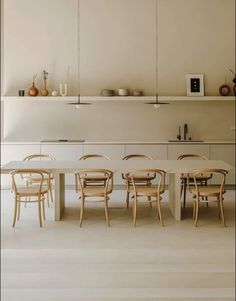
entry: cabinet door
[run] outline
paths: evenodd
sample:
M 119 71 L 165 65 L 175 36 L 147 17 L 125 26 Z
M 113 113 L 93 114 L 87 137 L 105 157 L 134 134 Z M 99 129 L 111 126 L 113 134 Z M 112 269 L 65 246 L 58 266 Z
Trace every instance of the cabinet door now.
M 167 145 L 126 145 L 126 155 L 133 154 L 142 154 L 150 156 L 155 160 L 162 160 L 167 159 Z
M 26 156 L 34 154 L 39 154 L 40 152 L 40 144 L 3 144 L 1 147 L 1 165 L 3 165 L 10 161 L 19 161 L 23 160 Z M 2 187 L 11 187 L 11 179 L 10 175 L 2 175 L 1 178 L 1 183 Z
M 114 145 L 108 144 L 104 145 L 84 145 L 84 155 L 86 154 L 95 153 L 107 155 L 112 160 L 118 160 L 122 159 L 125 155 L 125 145 Z M 115 173 L 114 176 L 114 184 L 119 185 L 120 185 L 124 184 L 124 180 L 122 179 L 121 174 Z
M 210 145 L 210 159 L 215 160 L 222 160 L 234 167 L 235 167 L 235 145 L 216 145 L 212 144 L 214 145 Z M 235 185 L 235 170 L 229 173 L 226 178 L 226 184 L 233 185 Z M 214 181 L 214 184 L 218 182 L 216 181 L 218 180 Z
M 82 145 L 76 144 L 42 144 L 41 147 L 41 153 L 43 154 L 47 154 L 52 156 L 57 160 L 79 160 L 79 159 L 82 155 Z M 65 184 L 68 185 L 75 185 L 75 180 L 74 175 L 68 173 L 65 177 Z
M 204 156 L 208 158 L 209 158 L 209 145 L 203 145 L 195 144 L 187 145 L 189 144 L 185 144 L 181 145 L 168 145 L 168 159 L 171 160 L 176 160 L 180 154 L 196 154 Z
M 71 145 L 67 144 L 42 144 L 41 147 L 41 153 L 43 154 L 47 154 L 52 156 L 55 157 L 56 160 L 79 160 L 79 159 L 82 155 L 82 145 L 76 144 Z
M 108 144 L 104 145 L 84 145 L 84 152 L 83 150 L 84 155 L 87 154 L 91 153 L 95 153 L 107 155 L 111 159 L 115 160 L 119 160 L 123 158 L 125 155 L 125 145 L 115 145 Z

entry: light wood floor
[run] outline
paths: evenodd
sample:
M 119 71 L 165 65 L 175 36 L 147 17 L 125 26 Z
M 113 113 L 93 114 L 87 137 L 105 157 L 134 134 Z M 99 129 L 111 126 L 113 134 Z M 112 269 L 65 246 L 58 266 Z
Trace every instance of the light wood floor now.
M 184 219 L 180 222 L 176 222 L 169 211 L 167 203 L 163 202 L 163 217 L 165 226 L 162 228 L 156 217 L 156 208 L 150 209 L 147 204 L 140 204 L 138 211 L 137 227 L 132 229 L 131 210 L 125 209 L 125 191 L 117 191 L 112 195 L 110 215 L 111 227 L 106 228 L 103 209 L 100 204 L 86 206 L 83 228 L 79 228 L 79 209 L 75 194 L 71 191 L 67 191 L 66 202 L 67 207 L 62 222 L 53 222 L 53 208 L 49 208 L 46 213 L 47 219 L 41 230 L 38 225 L 37 212 L 34 203 L 22 209 L 21 219 L 16 225 L 16 229 L 12 228 L 13 199 L 9 191 L 4 190 L 2 196 L 2 301 L 73 301 L 103 301 L 118 301 L 123 300 L 136 301 L 167 301 L 171 300 L 178 301 L 231 301 L 235 300 L 234 295 L 234 264 L 235 254 L 234 199 L 235 191 L 227 192 L 225 204 L 225 212 L 227 228 L 223 227 L 217 215 L 217 204 L 211 204 L 209 208 L 202 206 L 200 211 L 199 228 L 194 228 L 192 220 L 192 204 L 190 200 L 184 212 Z

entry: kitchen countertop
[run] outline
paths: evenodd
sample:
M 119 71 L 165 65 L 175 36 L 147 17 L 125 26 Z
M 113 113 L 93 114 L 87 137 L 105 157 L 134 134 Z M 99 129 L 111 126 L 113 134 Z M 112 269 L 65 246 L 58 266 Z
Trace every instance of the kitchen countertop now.
M 130 140 L 121 140 L 123 139 L 115 140 L 110 139 L 104 140 L 89 139 L 84 142 L 71 142 L 67 141 L 65 142 L 61 141 L 57 142 L 50 142 L 30 141 L 2 141 L 1 144 L 4 145 L 22 145 L 29 144 L 27 145 L 34 144 L 66 144 L 70 145 L 75 144 L 81 144 L 85 145 L 94 144 L 105 144 L 103 145 L 110 144 L 161 144 L 159 145 L 164 144 L 172 145 L 181 144 L 179 145 L 186 144 L 235 144 L 235 140 L 205 140 L 201 142 L 177 142 L 179 141 L 174 142 L 170 142 L 167 140 L 141 140 L 133 139 L 135 140 L 128 139 Z

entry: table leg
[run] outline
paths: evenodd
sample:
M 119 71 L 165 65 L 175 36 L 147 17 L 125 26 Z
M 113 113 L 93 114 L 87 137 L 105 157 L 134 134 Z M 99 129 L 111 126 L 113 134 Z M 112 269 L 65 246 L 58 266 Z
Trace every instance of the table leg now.
M 61 173 L 55 173 L 55 218 L 54 216 L 55 221 L 59 221 L 61 219 L 65 206 L 65 175 Z
M 177 221 L 181 220 L 181 198 L 180 196 L 181 182 L 180 178 L 181 174 L 177 173 L 175 174 L 169 174 L 169 207 L 174 217 Z

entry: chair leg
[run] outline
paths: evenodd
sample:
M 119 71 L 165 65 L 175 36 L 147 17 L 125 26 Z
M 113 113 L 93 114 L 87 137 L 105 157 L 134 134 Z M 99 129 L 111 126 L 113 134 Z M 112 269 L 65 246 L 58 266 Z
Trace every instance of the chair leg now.
M 199 199 L 197 196 L 196 201 L 195 216 L 195 226 L 197 227 L 198 220 L 199 206 Z
M 152 197 L 148 196 L 148 200 L 150 208 L 152 209 L 152 205 L 151 198 Z
M 21 204 L 22 203 L 18 202 L 18 209 L 17 220 L 19 220 L 20 216 L 20 212 Z
M 204 184 L 205 184 L 205 187 L 209 186 L 208 185 L 206 180 Z M 207 209 L 209 207 L 209 203 L 207 202 L 206 203 Z M 208 197 L 207 196 L 205 197 L 206 201 L 208 200 Z
M 49 190 L 47 193 L 47 204 L 48 208 L 50 208 L 49 199 Z
M 184 188 L 183 186 L 184 197 L 183 204 L 183 208 L 187 207 L 186 206 L 186 188 L 187 184 L 185 179 L 184 178 L 183 184 Z
M 38 197 L 38 208 L 39 222 L 41 228 L 42 226 L 42 217 L 41 210 L 42 212 L 41 207 L 41 199 L 42 198 Z
M 195 222 L 196 212 L 196 200 L 194 200 L 193 205 L 193 219 Z
M 220 198 L 219 202 L 220 206 L 221 216 L 223 225 L 226 227 L 226 225 L 224 215 L 223 200 L 223 198 Z
M 43 218 L 45 221 L 45 199 L 43 196 L 42 201 L 42 208 Z
M 109 218 L 108 209 L 108 203 L 107 196 L 105 196 L 104 203 L 105 207 L 105 211 L 106 223 L 109 228 L 110 226 Z
M 161 209 L 160 200 L 161 199 L 157 198 L 157 205 L 159 217 L 161 225 L 162 227 L 163 225 L 163 223 Z
M 218 217 L 220 220 L 221 216 L 220 203 L 219 196 L 217 200 L 218 210 Z
M 137 226 L 136 225 L 136 221 L 137 209 L 137 196 L 134 197 L 133 206 L 133 227 Z
M 82 227 L 83 218 L 84 206 L 84 197 L 81 197 L 81 202 L 80 217 L 80 227 Z
M 152 208 L 151 196 L 148 196 L 148 200 L 150 208 Z M 147 181 L 147 186 L 150 187 L 151 186 L 151 182 L 149 181 Z
M 126 200 L 127 208 L 129 208 L 129 192 L 127 190 Z
M 15 201 L 14 212 L 13 223 L 13 227 L 15 227 L 16 220 L 17 214 L 17 202 L 18 204 L 17 199 L 15 196 Z
M 51 202 L 53 202 L 53 195 L 52 190 L 52 186 L 50 184 L 49 190 L 50 192 Z
M 183 188 L 183 181 L 181 181 L 181 185 L 180 198 L 182 198 Z

